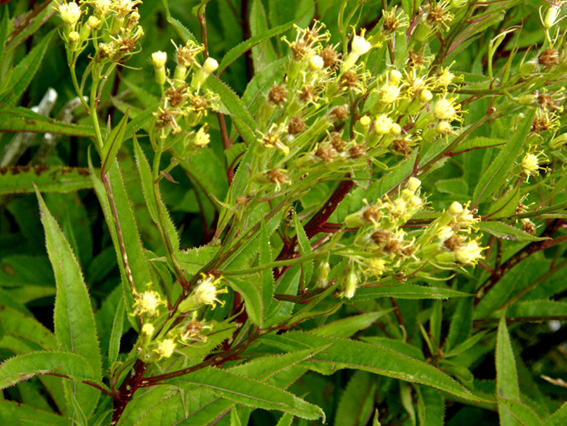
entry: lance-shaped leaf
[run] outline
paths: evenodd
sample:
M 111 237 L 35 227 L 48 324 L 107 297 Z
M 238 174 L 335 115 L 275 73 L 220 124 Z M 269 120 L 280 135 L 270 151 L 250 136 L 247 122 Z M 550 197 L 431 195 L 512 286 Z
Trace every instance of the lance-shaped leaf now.
M 546 426 L 563 426 L 566 418 L 567 418 L 567 402 L 566 402 L 546 420 L 544 424 Z
M 523 149 L 525 139 L 532 126 L 532 121 L 535 114 L 535 110 L 526 110 L 524 117 L 518 119 L 518 128 L 512 133 L 512 137 L 499 153 L 494 161 L 482 175 L 473 193 L 473 199 L 476 205 L 487 199 L 491 195 L 501 186 L 505 184 L 505 177 L 514 164 L 516 159 Z
M 364 371 L 356 371 L 341 395 L 336 411 L 335 420 L 335 425 L 354 426 L 366 425 L 371 416 L 374 405 L 374 396 L 376 385 L 376 376 Z
M 47 117 L 37 113 L 29 109 L 21 107 L 7 107 L 0 110 L 0 132 L 14 132 L 49 133 L 59 134 L 72 136 L 95 137 L 94 129 L 90 126 L 79 125 L 61 122 Z
M 27 380 L 35 376 L 53 373 L 63 375 L 76 382 L 89 381 L 95 383 L 100 382 L 100 372 L 94 372 L 87 359 L 83 356 L 74 353 L 61 351 L 43 351 L 39 352 L 33 352 L 13 357 L 3 362 L 0 366 L 0 389 L 12 386 L 22 381 Z
M 302 332 L 292 332 L 277 336 L 265 336 L 261 341 L 284 350 L 295 350 L 312 347 L 319 347 L 325 344 L 332 344 L 329 348 L 315 355 L 303 364 L 310 368 L 317 369 L 319 364 L 326 367 L 330 366 L 336 369 L 341 369 L 345 368 L 368 371 L 377 374 L 410 382 L 424 384 L 466 400 L 479 401 L 483 399 L 474 395 L 467 389 L 438 369 L 424 362 L 414 359 L 390 349 L 362 342 L 325 336 L 317 336 Z
M 179 248 L 179 238 L 175 227 L 165 205 L 162 200 L 160 191 L 158 186 L 154 184 L 150 167 L 134 133 L 134 150 L 144 196 L 148 210 L 153 221 L 161 230 L 165 238 L 168 238 L 171 247 L 176 254 Z
M 504 311 L 500 320 L 497 334 L 496 349 L 496 376 L 497 394 L 498 398 L 505 398 L 519 401 L 520 397 L 520 392 L 515 360 L 510 338 L 506 324 L 506 314 Z M 498 406 L 498 410 L 500 418 L 500 424 L 503 426 L 516 426 L 520 424 L 507 408 L 499 402 Z
M 482 230 L 487 232 L 493 235 L 498 238 L 513 241 L 520 242 L 524 242 L 539 241 L 548 239 L 550 238 L 543 238 L 532 235 L 525 232 L 511 225 L 505 224 L 501 222 L 493 221 L 486 221 L 478 223 L 478 227 Z
M 0 194 L 21 193 L 29 193 L 34 192 L 34 185 L 42 192 L 67 192 L 76 191 L 80 189 L 92 188 L 90 173 L 88 169 L 57 166 L 11 166 L 0 168 Z
M 131 279 L 138 292 L 145 290 L 147 284 L 153 281 L 148 265 L 146 256 L 143 248 L 132 207 L 126 190 L 121 172 L 116 160 L 109 170 L 108 177 L 110 184 L 111 194 L 107 195 L 104 185 L 96 174 L 91 173 L 94 188 L 101 205 L 109 229 L 112 237 L 121 273 L 125 307 L 129 315 L 133 312 L 134 297 L 129 283 Z M 137 323 L 128 315 L 133 327 L 137 327 Z M 115 216 L 112 208 L 109 200 L 113 200 L 115 209 Z
M 37 192 L 40 208 L 41 218 L 45 231 L 47 250 L 54 272 L 56 283 L 56 296 L 54 312 L 54 329 L 58 346 L 61 350 L 70 351 L 85 357 L 97 380 L 102 379 L 102 366 L 95 320 L 89 295 L 78 263 L 70 246 L 55 220 L 49 211 L 41 195 Z M 90 415 L 96 406 L 100 391 L 85 385 L 77 385 L 75 391 L 76 397 L 87 415 Z
M 257 277 L 252 276 L 244 279 L 233 277 L 227 280 L 228 284 L 234 291 L 239 293 L 243 298 L 245 302 L 246 311 L 252 323 L 258 326 L 262 326 L 262 313 L 264 310 L 264 306 L 261 294 L 261 291 L 257 282 L 258 281 Z
M 542 426 L 542 421 L 532 407 L 520 401 L 514 399 L 498 398 L 499 411 L 506 412 L 507 415 L 514 419 L 515 424 L 523 426 Z M 506 424 L 501 421 L 501 425 L 504 426 Z
M 10 425 L 23 424 L 31 426 L 37 425 L 62 426 L 68 426 L 68 419 L 38 408 L 28 405 L 6 400 L 0 400 L 0 420 L 3 425 Z
M 311 3 L 305 11 L 300 12 L 296 18 L 286 23 L 272 28 L 246 40 L 229 50 L 223 58 L 219 66 L 220 74 L 231 64 L 247 51 L 257 45 L 265 41 L 290 29 L 293 25 L 295 23 L 302 19 L 313 6 Z
M 380 298 L 387 297 L 391 297 L 403 299 L 445 299 L 457 297 L 470 297 L 473 295 L 446 288 L 441 288 L 407 284 L 401 285 L 397 284 L 395 285 L 389 285 L 367 288 L 362 288 L 358 289 L 354 297 L 350 300 L 354 302 L 356 301 Z
M 192 390 L 202 388 L 216 395 L 243 405 L 255 408 L 260 408 L 268 410 L 279 410 L 305 419 L 314 420 L 322 418 L 324 423 L 325 416 L 323 411 L 318 407 L 305 401 L 286 391 L 259 381 L 224 370 L 208 367 L 185 376 L 164 381 L 164 383 L 175 385 L 187 390 Z
M 117 126 L 114 127 L 104 142 L 102 149 L 101 157 L 103 162 L 101 172 L 101 176 L 103 179 L 109 169 L 114 162 L 114 160 L 124 140 L 126 130 L 128 121 L 128 111 L 127 111 Z
M 11 75 L 9 86 L 10 90 L 6 93 L 0 96 L 0 105 L 8 104 L 13 106 L 27 88 L 40 66 L 46 51 L 53 36 L 56 30 L 52 30 L 51 32 L 41 38 L 41 40 L 18 64 L 14 69 Z

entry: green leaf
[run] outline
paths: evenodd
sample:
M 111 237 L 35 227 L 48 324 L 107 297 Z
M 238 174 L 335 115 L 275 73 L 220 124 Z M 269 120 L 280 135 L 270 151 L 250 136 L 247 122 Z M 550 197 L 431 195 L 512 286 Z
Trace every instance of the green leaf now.
M 500 320 L 497 334 L 496 349 L 496 375 L 497 393 L 498 399 L 503 398 L 519 400 L 520 396 L 520 392 L 515 360 L 510 338 L 506 324 L 506 312 L 503 312 Z M 520 424 L 499 402 L 498 409 L 500 420 L 501 426 L 515 426 Z
M 120 148 L 124 140 L 125 132 L 127 128 L 128 118 L 128 112 L 126 112 L 118 125 L 114 127 L 104 142 L 101 155 L 102 163 L 101 175 L 105 180 L 106 173 L 113 163 Z
M 526 137 L 531 129 L 533 118 L 535 114 L 535 110 L 524 110 L 526 115 L 518 119 L 518 127 L 512 132 L 512 136 L 499 153 L 496 158 L 482 175 L 474 191 L 473 196 L 474 204 L 477 205 L 486 200 L 499 188 L 505 184 L 507 174 L 514 164 L 518 156 L 522 151 Z
M 501 146 L 505 145 L 507 141 L 504 139 L 493 138 L 479 137 L 475 137 L 466 140 L 458 145 L 458 147 L 452 151 L 454 155 L 455 154 L 464 152 L 469 151 L 475 149 L 483 149 Z
M 419 424 L 422 426 L 444 426 L 444 413 L 445 409 L 444 405 L 444 401 L 440 392 L 434 389 L 423 387 L 417 387 L 418 405 L 418 412 Z
M 544 426 L 564 426 L 565 420 L 567 417 L 567 402 L 566 402 L 545 421 Z
M 216 395 L 246 406 L 271 410 L 277 410 L 310 420 L 315 420 L 319 418 L 325 419 L 324 413 L 320 408 L 301 399 L 288 392 L 273 386 L 231 372 L 210 367 L 206 367 L 193 373 L 177 378 L 169 379 L 163 382 L 191 391 L 197 388 L 203 388 Z
M 129 199 L 118 163 L 115 161 L 110 168 L 107 176 L 116 208 L 116 218 L 114 217 L 105 188 L 98 175 L 91 173 L 94 188 L 105 216 L 106 222 L 110 231 L 115 249 L 118 263 L 121 273 L 125 307 L 134 328 L 137 324 L 130 315 L 133 311 L 134 298 L 129 283 L 129 273 L 138 292 L 144 292 L 147 284 L 153 282 L 153 278 L 150 272 L 138 229 L 132 206 Z M 125 256 L 128 260 L 129 270 L 127 271 L 124 265 L 121 244 L 116 229 L 116 225 L 120 228 L 124 243 Z
M 272 268 L 267 268 L 262 271 L 261 292 L 262 314 L 260 327 L 263 323 L 263 322 L 267 317 L 270 310 L 274 291 L 274 284 L 275 284 L 273 272 Z M 259 261 L 260 265 L 269 264 L 272 260 L 272 253 L 270 243 L 270 238 L 267 231 L 263 217 L 261 220 L 260 235 L 260 244 Z
M 248 39 L 229 50 L 223 58 L 219 66 L 219 75 L 223 73 L 225 69 L 247 51 L 262 42 L 267 40 L 288 30 L 308 12 L 312 8 L 311 4 L 308 9 L 299 13 L 298 17 L 286 23 L 279 25 Z
M 370 418 L 374 407 L 375 377 L 367 372 L 363 371 L 356 371 L 341 395 L 337 408 L 334 424 L 344 426 L 365 426 Z
M 507 192 L 494 203 L 490 203 L 489 209 L 487 215 L 492 218 L 507 217 L 515 213 L 521 196 L 520 188 L 519 186 Z
M 487 232 L 491 234 L 500 239 L 501 239 L 519 242 L 525 242 L 540 241 L 545 240 L 550 238 L 547 237 L 541 238 L 527 233 L 513 226 L 505 224 L 501 222 L 493 221 L 485 221 L 478 223 L 478 227 L 482 230 Z
M 240 129 L 246 142 L 249 144 L 254 140 L 254 130 L 256 127 L 255 121 L 236 93 L 231 89 L 221 80 L 215 76 L 210 76 L 205 83 L 205 87 L 218 95 L 226 111 L 235 119 L 239 119 L 247 128 L 240 128 Z
M 303 257 L 312 254 L 310 242 L 300 221 L 295 212 L 293 216 L 297 240 L 299 245 L 300 255 Z M 311 278 L 313 274 L 314 267 L 314 263 L 313 259 L 308 261 L 302 262 L 302 278 L 305 287 L 310 283 Z
M 44 410 L 39 409 L 25 404 L 20 404 L 14 401 L 0 400 L 0 424 L 9 425 L 23 424 L 32 426 L 34 425 L 67 426 L 68 424 L 68 419 Z
M 446 288 L 442 288 L 407 284 L 396 284 L 392 285 L 387 285 L 372 287 L 358 288 L 354 297 L 349 301 L 354 302 L 364 300 L 387 297 L 391 297 L 403 299 L 446 299 L 456 297 L 470 297 L 473 295 Z
M 79 125 L 61 122 L 44 116 L 24 107 L 9 107 L 0 109 L 0 132 L 19 132 L 48 133 L 59 134 L 71 136 L 90 137 L 95 137 L 94 129 L 90 126 Z
M 54 334 L 32 316 L 4 304 L 6 299 L 0 297 L 0 302 L 2 306 L 0 310 L 0 318 L 2 326 L 6 329 L 6 332 L 22 339 L 29 345 L 38 349 L 54 350 L 57 349 L 57 343 Z
M 511 424 L 517 424 L 523 426 L 542 426 L 542 421 L 536 413 L 533 408 L 522 402 L 514 399 L 502 398 L 498 398 L 499 412 L 505 412 L 507 416 L 513 419 Z M 506 426 L 506 424 L 501 421 L 501 425 Z
M 89 169 L 58 166 L 11 166 L 0 168 L 0 194 L 26 193 L 30 193 L 34 192 L 34 183 L 40 192 L 69 192 L 81 189 L 93 188 Z
M 438 369 L 424 362 L 413 359 L 393 350 L 366 343 L 344 339 L 334 338 L 327 336 L 315 336 L 311 334 L 302 332 L 290 332 L 285 334 L 276 336 L 266 336 L 261 340 L 265 343 L 272 345 L 284 350 L 294 350 L 331 344 L 330 347 L 310 358 L 304 365 L 313 364 L 313 369 L 319 364 L 326 366 L 332 366 L 336 369 L 346 368 L 367 371 L 384 376 L 415 383 L 423 384 L 446 392 L 463 399 L 473 401 L 479 401 L 483 399 L 472 394 L 468 390 Z
M 367 328 L 373 324 L 380 317 L 390 312 L 390 310 L 385 311 L 366 313 L 345 318 L 326 324 L 311 331 L 315 335 L 321 336 L 344 337 L 349 337 L 359 331 Z
M 552 317 L 559 318 L 567 318 L 567 302 L 548 300 L 533 300 L 529 301 L 524 301 L 516 303 L 508 307 L 507 312 L 507 318 L 523 318 L 528 319 L 531 317 L 539 319 L 548 317 L 550 320 Z
M 0 105 L 14 105 L 26 89 L 30 83 L 41 64 L 47 49 L 56 30 L 52 30 L 51 32 L 41 37 L 41 41 L 23 58 L 13 70 L 11 76 L 9 85 L 10 89 L 8 92 L 0 96 Z
M 109 342 L 108 357 L 108 361 L 110 365 L 118 359 L 118 355 L 120 350 L 120 342 L 123 332 L 124 318 L 125 310 L 124 305 L 123 298 L 121 298 L 118 306 L 115 313 L 110 337 Z
M 259 37 L 264 33 L 268 32 L 268 22 L 264 6 L 261 0 L 253 0 L 250 5 L 249 22 L 250 31 L 253 37 Z M 262 46 L 256 46 L 252 48 L 252 56 L 254 68 L 255 71 L 260 71 L 268 64 L 278 59 L 272 44 L 269 40 L 265 40 L 262 44 Z
M 195 274 L 214 257 L 219 250 L 219 247 L 210 245 L 189 249 L 178 253 L 178 259 L 179 263 L 185 272 L 192 275 Z
M 168 238 L 170 245 L 176 253 L 179 248 L 179 238 L 175 227 L 165 205 L 162 200 L 160 191 L 158 186 L 155 186 L 149 164 L 134 134 L 134 151 L 144 197 L 149 212 L 153 222 L 165 232 L 164 237 Z M 165 230 L 162 227 L 165 220 Z
M 89 295 L 79 265 L 67 240 L 49 211 L 39 192 L 37 192 L 40 208 L 41 218 L 45 231 L 47 250 L 55 274 L 56 288 L 56 296 L 54 312 L 54 326 L 57 342 L 60 349 L 73 352 L 84 356 L 93 372 L 96 380 L 102 380 L 102 363 L 100 353 L 95 320 Z M 75 392 L 80 404 L 89 416 L 96 406 L 100 390 L 84 385 L 78 385 Z
M 251 321 L 256 325 L 261 327 L 262 323 L 262 314 L 264 306 L 259 286 L 255 284 L 253 279 L 240 279 L 232 276 L 228 281 L 229 286 L 236 292 L 237 292 L 244 298 L 246 310 Z
M 95 383 L 100 382 L 100 373 L 94 373 L 88 360 L 84 357 L 74 353 L 62 351 L 42 351 L 40 352 L 33 352 L 13 357 L 3 362 L 0 366 L 0 390 L 9 387 L 38 375 L 43 375 L 53 373 L 66 375 L 75 382 L 89 381 Z M 93 404 L 85 404 L 85 408 Z

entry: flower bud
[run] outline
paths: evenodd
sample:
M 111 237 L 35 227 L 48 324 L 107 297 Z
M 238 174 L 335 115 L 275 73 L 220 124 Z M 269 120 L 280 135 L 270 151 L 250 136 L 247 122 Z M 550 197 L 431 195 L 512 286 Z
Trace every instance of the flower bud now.
M 460 203 L 455 201 L 456 202 L 453 202 L 449 208 L 448 212 L 453 216 L 456 216 L 462 213 L 463 211 L 463 207 Z
M 328 261 L 323 261 L 319 263 L 316 273 L 316 286 L 319 288 L 324 288 L 327 286 L 328 282 L 328 277 L 331 269 Z
M 358 285 L 358 281 L 359 281 L 358 277 L 354 270 L 351 269 L 348 273 L 345 280 L 343 296 L 350 299 L 354 296 Z
M 203 71 L 208 74 L 210 74 L 217 70 L 219 65 L 217 61 L 214 58 L 210 57 L 205 60 L 205 61 L 203 65 Z
M 322 57 L 318 55 L 314 55 L 309 58 L 309 67 L 312 71 L 316 71 L 321 70 L 324 66 L 324 61 Z
M 59 13 L 64 23 L 72 27 L 79 21 L 82 12 L 78 4 L 73 2 L 69 3 L 64 3 L 60 5 L 56 9 Z
M 155 72 L 155 76 L 156 82 L 161 86 L 165 85 L 166 77 L 165 65 L 167 61 L 167 53 L 162 51 L 157 51 L 152 54 L 152 62 L 154 66 Z

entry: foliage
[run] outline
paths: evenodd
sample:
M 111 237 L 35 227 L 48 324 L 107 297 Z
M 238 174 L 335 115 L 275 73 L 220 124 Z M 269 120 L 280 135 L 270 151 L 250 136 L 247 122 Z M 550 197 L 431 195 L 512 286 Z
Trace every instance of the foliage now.
M 565 326 L 566 207 L 565 90 L 567 63 L 564 1 L 453 1 L 177 0 L 86 0 L 79 2 L 45 0 L 28 10 L 18 1 L 0 5 L 0 128 L 3 150 L 0 160 L 0 345 L 1 423 L 104 425 L 309 425 L 458 425 L 462 424 L 561 425 L 565 417 Z

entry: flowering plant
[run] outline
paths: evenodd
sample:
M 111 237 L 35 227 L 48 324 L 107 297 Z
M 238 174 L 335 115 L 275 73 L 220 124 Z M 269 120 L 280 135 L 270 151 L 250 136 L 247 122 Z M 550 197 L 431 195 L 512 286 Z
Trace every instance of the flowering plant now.
M 8 207 L 2 237 L 7 242 L 13 227 L 22 241 L 3 253 L 0 299 L 2 320 L 0 381 L 6 398 L 0 404 L 6 423 L 37 422 L 38 411 L 51 424 L 110 425 L 371 424 L 461 424 L 465 420 L 487 423 L 498 416 L 501 425 L 560 425 L 567 414 L 567 405 L 561 405 L 565 348 L 534 349 L 549 336 L 563 336 L 565 250 L 565 87 L 567 64 L 563 2 L 478 1 L 300 1 L 297 9 L 286 2 L 254 0 L 199 1 L 187 16 L 180 13 L 185 1 L 93 0 L 62 0 L 32 11 L 25 30 L 13 16 L 18 6 L 4 6 L 0 30 L 3 82 L 0 86 L 0 130 L 15 133 L 2 156 L 2 203 Z M 48 118 L 49 110 L 23 108 L 42 85 L 30 85 L 49 49 L 58 49 L 64 63 L 56 71 L 71 78 L 57 89 L 74 97 L 56 120 Z M 11 71 L 11 62 L 35 31 L 34 20 L 54 27 Z M 46 321 L 36 307 L 53 307 L 53 322 Z M 23 207 L 36 197 L 40 216 Z M 35 132 L 45 134 L 38 149 L 31 148 Z M 35 231 L 44 228 L 46 256 Z M 322 395 L 328 388 L 338 390 L 339 398 Z M 70 145 L 55 144 L 64 136 L 70 136 Z M 241 36 L 226 37 L 239 24 Z M 17 199 L 7 194 L 31 193 Z

